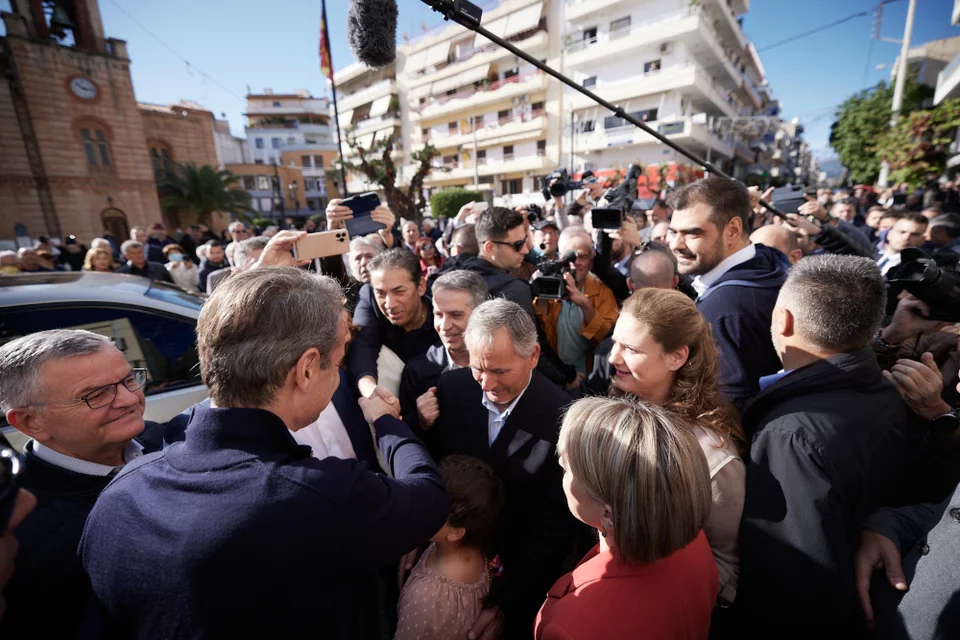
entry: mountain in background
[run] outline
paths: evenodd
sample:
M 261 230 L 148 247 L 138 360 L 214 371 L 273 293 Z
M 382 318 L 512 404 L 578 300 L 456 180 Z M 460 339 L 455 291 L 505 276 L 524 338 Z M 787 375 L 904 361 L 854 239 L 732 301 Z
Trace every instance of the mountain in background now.
M 824 158 L 818 158 L 818 165 L 821 172 L 825 172 L 828 179 L 831 178 L 841 178 L 846 171 L 846 169 L 840 161 L 838 157 L 832 155 Z

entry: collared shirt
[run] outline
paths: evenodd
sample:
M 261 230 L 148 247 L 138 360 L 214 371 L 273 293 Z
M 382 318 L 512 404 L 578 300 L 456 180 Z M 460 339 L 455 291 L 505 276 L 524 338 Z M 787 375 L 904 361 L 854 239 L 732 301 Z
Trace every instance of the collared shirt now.
M 447 363 L 445 367 L 443 368 L 441 373 L 444 373 L 462 368 L 460 365 L 456 364 L 451 355 L 445 346 L 443 346 L 446 358 Z
M 770 386 L 771 386 L 789 374 L 794 370 L 786 371 L 783 369 L 774 374 L 763 376 L 759 379 L 759 385 L 761 392 Z
M 877 262 L 877 266 L 880 268 L 882 275 L 886 276 L 887 272 L 901 263 L 901 253 L 897 253 L 892 255 L 888 254 L 884 254 Z
M 501 412 L 493 402 L 489 400 L 486 394 L 482 392 L 482 404 L 488 411 L 488 444 L 492 446 L 503 426 L 529 386 L 532 375 L 532 371 L 530 377 L 524 388 L 511 404 Z
M 123 466 L 111 466 L 84 460 L 63 454 L 45 446 L 33 439 L 32 446 L 34 454 L 43 461 L 66 470 L 85 475 L 96 476 L 108 476 L 121 470 Z M 143 455 L 143 446 L 135 440 L 131 440 L 124 448 L 123 453 L 124 462 L 128 463 Z
M 702 295 L 711 286 L 716 282 L 728 271 L 737 266 L 754 258 L 756 254 L 756 246 L 751 242 L 748 246 L 732 254 L 726 258 L 710 271 L 694 278 L 691 283 L 698 295 Z
M 330 402 L 323 410 L 316 421 L 304 428 L 292 433 L 294 439 L 300 444 L 310 446 L 312 450 L 312 456 L 320 460 L 330 457 L 342 459 L 358 459 L 355 450 L 341 418 L 333 402 Z

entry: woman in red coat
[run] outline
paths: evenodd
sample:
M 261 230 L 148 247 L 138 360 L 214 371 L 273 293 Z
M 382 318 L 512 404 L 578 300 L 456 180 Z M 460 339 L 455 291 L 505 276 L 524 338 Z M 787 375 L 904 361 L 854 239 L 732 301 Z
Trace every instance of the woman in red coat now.
M 424 236 L 417 240 L 415 246 L 415 253 L 420 259 L 421 270 L 424 278 L 428 277 L 442 266 L 443 262 L 443 258 L 437 250 L 434 242 L 430 237 Z
M 558 452 L 564 472 L 563 486 L 571 513 L 600 532 L 599 544 L 586 555 L 574 571 L 559 579 L 550 591 L 535 623 L 536 640 L 612 640 L 625 639 L 706 640 L 718 590 L 718 571 L 702 528 L 713 505 L 709 471 L 703 451 L 689 428 L 665 409 L 630 398 L 586 398 L 569 407 L 559 435 Z

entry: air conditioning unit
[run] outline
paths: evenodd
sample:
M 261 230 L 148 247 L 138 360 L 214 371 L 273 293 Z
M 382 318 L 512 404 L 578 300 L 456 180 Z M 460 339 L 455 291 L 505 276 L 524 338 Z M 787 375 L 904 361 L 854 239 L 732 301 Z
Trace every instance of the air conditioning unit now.
M 671 42 L 666 42 L 661 44 L 660 49 L 660 53 L 663 55 L 668 55 L 672 53 L 674 44 Z

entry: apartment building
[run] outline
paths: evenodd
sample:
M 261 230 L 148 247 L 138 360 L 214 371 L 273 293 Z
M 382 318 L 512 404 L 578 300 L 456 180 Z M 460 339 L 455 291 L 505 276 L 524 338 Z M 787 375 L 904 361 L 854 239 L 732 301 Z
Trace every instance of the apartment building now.
M 374 143 L 387 137 L 394 138 L 395 149 L 392 156 L 398 167 L 403 165 L 404 152 L 402 140 L 401 110 L 396 73 L 397 64 L 402 64 L 403 54 L 399 52 L 397 62 L 379 69 L 368 68 L 359 63 L 354 63 L 334 74 L 339 112 L 339 124 L 343 154 L 348 163 L 359 164 L 360 158 L 355 148 L 370 149 Z M 375 185 L 371 185 L 366 177 L 359 173 L 348 173 L 347 178 L 347 190 L 352 194 L 378 189 Z
M 245 129 L 247 138 L 247 162 L 253 164 L 273 164 L 281 162 L 284 148 L 300 145 L 314 145 L 318 148 L 332 149 L 333 140 L 329 122 L 329 103 L 327 98 L 315 98 L 308 91 L 299 90 L 289 94 L 276 94 L 270 89 L 265 89 L 264 93 L 247 95 L 247 122 Z
M 429 33 L 402 47 L 403 55 L 397 77 L 405 120 L 409 125 L 409 134 L 403 136 L 404 150 L 408 157 L 429 142 L 441 152 L 425 182 L 427 190 L 473 185 L 516 203 L 539 193 L 539 177 L 548 174 L 560 164 L 561 151 L 560 124 L 562 91 L 559 83 L 506 50 L 460 26 L 452 24 Z M 484 7 L 483 23 L 487 29 L 555 68 L 560 68 L 562 0 L 506 0 L 498 5 Z M 407 166 L 406 179 L 415 167 Z
M 567 0 L 565 15 L 564 69 L 573 79 L 675 141 L 696 152 L 729 173 L 742 175 L 754 156 L 746 141 L 730 134 L 717 134 L 712 124 L 714 118 L 749 116 L 774 104 L 758 54 L 743 34 L 739 18 L 749 10 L 749 0 Z M 643 165 L 690 162 L 627 122 L 596 106 L 590 99 L 567 88 L 564 98 L 566 148 L 572 151 L 574 171 L 601 170 L 637 162 Z

